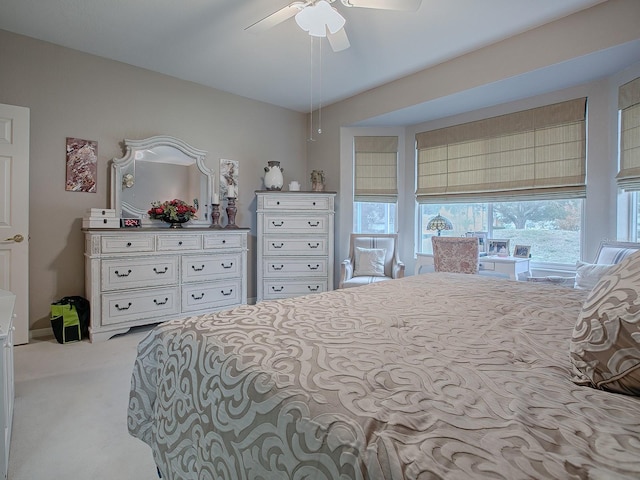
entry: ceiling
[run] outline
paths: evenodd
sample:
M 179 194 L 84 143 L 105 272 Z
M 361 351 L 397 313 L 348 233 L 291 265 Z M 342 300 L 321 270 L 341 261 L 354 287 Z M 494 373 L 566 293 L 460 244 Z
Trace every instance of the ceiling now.
M 246 32 L 245 28 L 289 3 L 290 0 L 1 0 L 0 5 L 0 29 L 32 37 L 301 112 L 310 112 L 312 96 L 315 109 L 322 100 L 323 107 L 372 88 L 602 2 L 598 0 L 423 0 L 418 12 L 402 12 L 344 7 L 338 0 L 334 5 L 346 19 L 346 28 L 352 47 L 337 53 L 332 52 L 325 38 L 314 43 L 314 69 L 312 74 L 310 37 L 290 19 L 260 34 Z M 371 121 L 389 125 L 421 119 L 419 106 Z M 590 75 L 602 75 L 601 68 L 613 68 L 610 52 L 596 63 L 582 59 L 581 68 L 590 70 Z M 499 90 L 500 95 L 518 95 L 502 86 L 483 92 L 483 98 Z M 631 52 L 619 52 L 621 56 L 638 55 L 640 48 L 636 45 Z M 565 65 L 566 74 L 577 75 L 575 69 Z M 616 65 L 628 58 L 616 60 Z

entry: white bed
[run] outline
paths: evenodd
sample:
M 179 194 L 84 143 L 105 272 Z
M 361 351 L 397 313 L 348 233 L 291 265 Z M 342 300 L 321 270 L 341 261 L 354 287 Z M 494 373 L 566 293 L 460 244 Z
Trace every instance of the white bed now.
M 150 445 L 161 476 L 167 479 L 403 479 L 640 478 L 640 398 L 574 384 L 569 342 L 588 292 L 530 283 L 459 274 L 426 274 L 374 284 L 368 286 L 260 304 L 159 325 L 140 344 L 132 378 L 128 418 L 130 433 Z

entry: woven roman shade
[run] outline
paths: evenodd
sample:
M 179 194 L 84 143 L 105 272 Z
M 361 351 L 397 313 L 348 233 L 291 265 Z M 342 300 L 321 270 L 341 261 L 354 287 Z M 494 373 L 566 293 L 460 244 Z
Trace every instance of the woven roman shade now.
M 418 155 L 416 195 L 420 203 L 496 201 L 565 198 L 583 198 L 586 194 L 586 131 L 585 127 L 586 107 L 586 97 L 573 100 L 445 128 L 416 134 Z
M 398 136 L 355 136 L 354 141 L 354 201 L 391 203 L 396 202 L 398 190 L 397 183 L 397 166 Z
M 617 177 L 617 183 L 619 187 L 627 191 L 636 191 L 640 190 L 640 77 L 623 85 L 619 89 L 619 108 L 621 112 L 620 155 L 620 168 Z

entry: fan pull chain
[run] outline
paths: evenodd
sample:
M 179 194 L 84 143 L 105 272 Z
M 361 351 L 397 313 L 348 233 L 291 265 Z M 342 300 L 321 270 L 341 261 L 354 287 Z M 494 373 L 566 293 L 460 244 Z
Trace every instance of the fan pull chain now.
M 322 102 L 323 96 L 322 87 L 323 83 L 322 70 L 322 57 L 323 59 L 322 50 L 322 39 L 319 39 L 319 75 L 318 73 L 319 81 L 319 98 L 318 121 L 318 128 L 317 133 L 322 135 Z
M 310 135 L 309 136 L 308 141 L 316 141 L 313 137 L 313 40 L 314 36 L 309 36 L 310 40 L 310 107 L 309 111 L 310 111 L 309 131 Z

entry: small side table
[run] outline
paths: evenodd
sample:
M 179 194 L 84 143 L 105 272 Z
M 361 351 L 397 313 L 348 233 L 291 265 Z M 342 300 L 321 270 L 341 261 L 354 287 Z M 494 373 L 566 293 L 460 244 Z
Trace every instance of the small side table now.
M 484 256 L 479 258 L 479 274 L 486 272 L 490 272 L 507 275 L 512 280 L 519 280 L 520 274 L 526 274 L 530 275 L 530 259 L 509 256 L 505 257 L 495 256 Z M 432 254 L 417 253 L 416 263 L 414 269 L 414 274 L 420 274 L 423 268 L 433 270 L 434 260 Z

